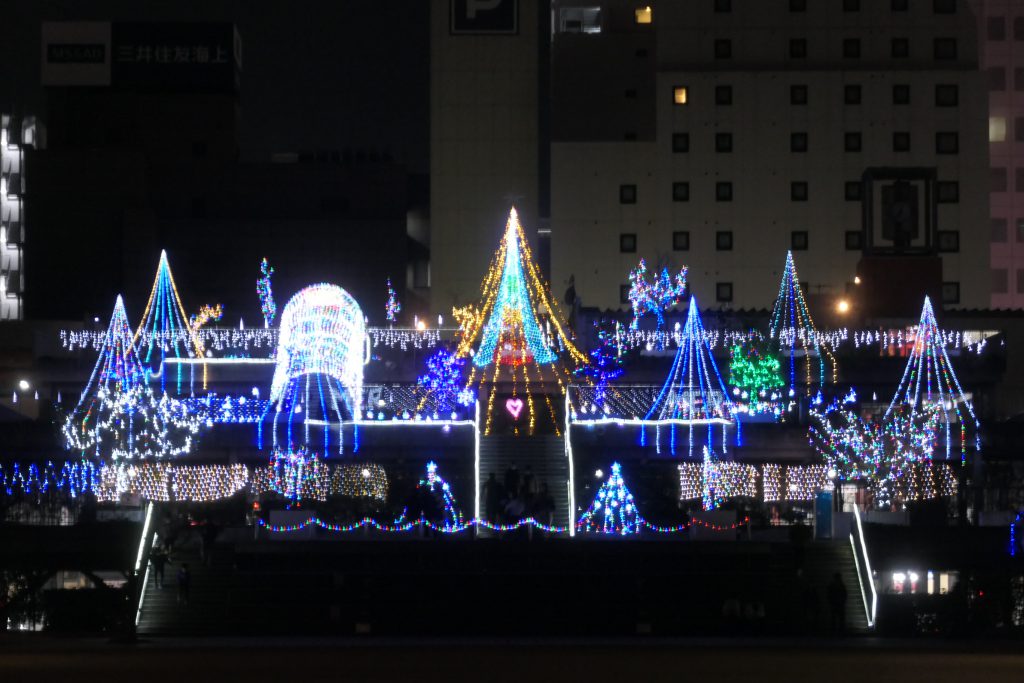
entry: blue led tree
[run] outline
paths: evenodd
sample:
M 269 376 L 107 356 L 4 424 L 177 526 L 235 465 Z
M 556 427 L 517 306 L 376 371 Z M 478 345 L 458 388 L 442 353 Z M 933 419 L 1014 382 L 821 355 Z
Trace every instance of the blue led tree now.
M 203 358 L 202 346 L 189 323 L 170 269 L 166 251 L 161 251 L 156 277 L 139 327 L 134 336 L 141 361 L 155 373 L 159 373 L 162 389 L 166 389 L 166 374 L 163 362 L 169 357 L 180 358 Z M 181 391 L 182 365 L 176 367 L 177 391 Z
M 613 330 L 606 329 L 595 323 L 598 329 L 598 340 L 597 345 L 590 353 L 590 364 L 578 367 L 574 373 L 576 377 L 589 382 L 594 385 L 594 404 L 600 407 L 604 405 L 610 383 L 623 375 L 622 358 L 623 353 L 619 340 L 619 323 L 615 321 Z
M 814 387 L 821 387 L 829 381 L 835 382 L 838 371 L 836 360 L 829 350 L 821 343 L 807 304 L 791 251 L 789 250 L 778 294 L 774 305 L 769 328 L 769 354 L 788 359 L 783 362 L 788 366 L 787 393 L 790 398 L 797 396 L 799 380 L 803 381 L 805 395 L 812 395 Z M 804 370 L 798 380 L 798 360 L 802 356 Z M 830 366 L 831 374 L 827 372 L 826 365 Z
M 700 441 L 710 450 L 714 449 L 713 436 L 715 427 L 720 427 L 722 451 L 726 450 L 726 428 L 731 425 L 739 425 L 735 422 L 736 408 L 730 399 L 712 353 L 706 332 L 703 326 L 695 297 L 691 297 L 686 323 L 678 337 L 678 349 L 666 381 L 644 419 L 668 423 L 671 453 L 676 454 L 676 426 L 685 426 L 688 430 L 687 454 L 692 457 L 694 453 L 696 432 L 703 430 L 706 435 Z M 657 432 L 659 453 L 661 448 L 660 425 Z
M 392 286 L 390 278 L 387 278 L 387 286 L 386 317 L 387 321 L 393 323 L 397 321 L 397 316 L 400 312 L 402 307 Z
M 643 521 L 637 510 L 633 496 L 626 485 L 622 476 L 620 463 L 616 462 L 611 465 L 611 472 L 605 482 L 603 482 L 590 506 L 577 521 L 577 530 L 588 532 L 598 532 L 623 536 L 639 533 Z
M 458 357 L 445 348 L 438 348 L 427 360 L 427 372 L 417 379 L 418 386 L 426 392 L 426 402 L 443 417 L 454 410 L 463 386 L 462 369 L 464 365 L 464 359 Z
M 427 465 L 426 477 L 419 481 L 417 488 L 420 493 L 440 503 L 441 511 L 441 525 L 447 529 L 460 528 L 463 524 L 463 516 L 458 507 L 450 486 L 437 472 L 437 464 L 431 460 Z M 431 519 L 427 521 L 435 522 L 437 520 Z M 417 512 L 425 512 L 424 508 Z
M 271 280 L 274 270 L 266 258 L 263 258 L 261 264 L 261 275 L 257 281 L 257 291 L 260 301 L 265 323 L 265 328 L 270 328 L 273 324 L 277 309 L 273 294 Z

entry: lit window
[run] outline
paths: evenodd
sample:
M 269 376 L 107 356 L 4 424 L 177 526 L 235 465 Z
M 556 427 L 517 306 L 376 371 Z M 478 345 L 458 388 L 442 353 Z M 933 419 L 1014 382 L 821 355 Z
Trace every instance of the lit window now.
M 688 89 L 684 86 L 675 86 L 673 89 L 673 102 L 677 105 L 683 105 L 687 104 L 688 98 Z
M 1003 142 L 1006 138 L 1006 121 L 1005 117 L 989 117 L 989 138 L 990 142 Z
M 650 6 L 646 6 L 635 9 L 635 23 L 640 24 L 652 24 L 652 10 Z

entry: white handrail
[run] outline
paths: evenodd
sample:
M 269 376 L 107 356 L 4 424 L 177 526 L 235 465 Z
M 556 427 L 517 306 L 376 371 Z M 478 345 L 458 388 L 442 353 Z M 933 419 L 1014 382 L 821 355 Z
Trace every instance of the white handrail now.
M 850 541 L 867 622 L 869 628 L 873 628 L 876 622 L 877 612 L 877 594 L 874 583 L 873 574 L 868 555 L 859 509 L 854 504 L 854 514 L 856 522 L 856 530 L 867 576 L 867 584 L 871 594 L 870 605 L 865 588 L 865 581 L 861 569 L 861 565 L 858 555 L 857 541 L 854 537 L 854 532 L 850 532 Z

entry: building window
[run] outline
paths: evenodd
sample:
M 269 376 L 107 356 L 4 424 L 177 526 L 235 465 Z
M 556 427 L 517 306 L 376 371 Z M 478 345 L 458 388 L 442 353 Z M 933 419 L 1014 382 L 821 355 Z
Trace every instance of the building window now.
M 716 285 L 716 301 L 720 303 L 730 303 L 733 299 L 733 286 L 731 282 L 718 282 Z
M 910 105 L 910 86 L 907 84 L 894 84 L 892 91 L 892 99 L 894 105 Z
M 620 186 L 620 204 L 636 204 L 637 200 L 637 186 L 634 184 L 624 184 Z
M 714 5 L 714 9 L 716 13 L 726 13 L 731 12 L 732 8 L 731 0 L 715 0 Z
M 935 38 L 933 43 L 934 49 L 934 59 L 939 60 L 957 60 L 957 41 L 953 38 L 946 37 L 944 38 Z
M 908 11 L 908 0 L 891 0 L 891 11 L 896 12 L 904 12 Z
M 956 181 L 938 181 L 936 184 L 936 202 L 946 204 L 959 203 L 959 183 Z
M 686 105 L 688 102 L 688 88 L 685 86 L 680 86 L 678 85 L 673 87 L 673 103 L 676 105 Z
M 623 136 L 625 141 L 636 141 L 638 135 L 634 132 L 625 132 Z
M 895 132 L 893 135 L 893 152 L 910 152 L 910 132 Z
M 688 202 L 690 198 L 690 187 L 688 182 L 674 182 L 672 185 L 672 198 L 674 202 Z
M 987 72 L 988 88 L 990 92 L 1004 91 L 1006 88 L 1006 71 L 1004 67 L 988 67 Z
M 716 39 L 714 42 L 714 55 L 715 59 L 731 59 L 732 55 L 731 40 L 727 39 Z
M 935 85 L 935 106 L 955 106 L 959 101 L 959 89 L 955 85 L 947 84 Z
M 732 231 L 716 231 L 716 250 L 721 251 L 731 251 L 733 248 L 733 235 Z
M 792 59 L 803 59 L 807 57 L 807 43 L 806 39 L 790 39 L 789 44 L 789 57 Z
M 727 106 L 732 105 L 733 99 L 733 95 L 732 86 L 726 85 L 721 85 L 715 87 L 715 104 L 721 106 Z
M 960 286 L 959 282 L 942 282 L 942 300 L 943 304 L 960 304 Z
M 860 251 L 863 247 L 863 235 L 862 231 L 845 231 L 845 248 L 849 251 Z
M 807 231 L 791 231 L 791 250 L 796 251 L 806 251 L 809 247 L 809 237 Z
M 1006 243 L 1008 238 L 1007 223 L 1007 219 L 1003 218 L 991 218 L 991 234 L 990 241 L 994 243 Z
M 1018 269 L 1016 278 L 1017 280 L 1017 294 L 1024 294 L 1024 269 Z
M 859 39 L 853 38 L 848 38 L 843 40 L 843 55 L 844 59 L 859 59 L 861 55 L 861 43 Z
M 933 11 L 937 14 L 952 14 L 956 12 L 956 4 L 957 0 L 933 0 Z
M 715 138 L 715 151 L 721 153 L 729 153 L 733 151 L 733 138 L 731 133 L 716 133 Z
M 1024 142 L 1024 117 L 1016 117 L 1014 120 L 1014 140 L 1017 142 Z M 990 132 L 991 130 L 991 123 L 990 125 Z
M 1004 142 L 1006 138 L 1006 121 L 1005 117 L 989 117 L 989 142 Z M 1018 117 L 1018 123 L 1022 120 Z M 1019 134 L 1019 126 L 1018 128 L 1018 136 Z
M 637 235 L 634 233 L 620 233 L 620 253 L 636 253 L 637 249 Z
M 862 200 L 862 181 L 847 181 L 844 187 L 845 201 L 856 201 L 858 202 Z
M 804 181 L 795 181 L 791 183 L 791 200 L 797 202 L 808 201 L 808 183 Z
M 959 232 L 950 230 L 940 230 L 937 234 L 937 247 L 939 252 L 948 253 L 954 253 L 959 252 Z
M 789 0 L 789 12 L 806 12 L 807 0 Z
M 1024 192 L 1024 168 L 1015 168 L 1015 192 Z
M 909 58 L 909 40 L 906 38 L 893 38 L 891 41 L 891 57 L 895 59 Z
M 635 23 L 638 24 L 651 24 L 653 19 L 651 6 L 643 6 L 635 9 L 634 13 Z
M 1006 192 L 1008 188 L 1008 175 L 1006 167 L 992 167 L 990 170 L 990 192 Z
M 638 58 L 648 58 L 648 50 L 645 48 L 640 48 L 635 51 L 635 56 Z
M 857 105 L 861 104 L 861 99 L 862 93 L 860 85 L 846 85 L 844 89 L 844 101 L 846 105 Z
M 791 133 L 790 146 L 791 152 L 798 153 L 806 153 L 808 150 L 808 136 L 806 132 L 797 132 Z
M 1014 18 L 1013 26 L 1014 40 L 1017 41 L 1024 41 L 1024 17 L 1019 16 Z
M 690 231 L 674 231 L 673 236 L 672 247 L 674 251 L 688 251 L 690 248 Z
M 1024 219 L 1018 218 L 1016 222 L 1016 239 L 1017 243 L 1024 244 Z
M 688 133 L 674 133 L 672 137 L 672 151 L 675 153 L 685 153 L 689 152 L 689 148 L 690 142 Z
M 991 41 L 1002 41 L 1006 39 L 1006 24 L 1005 17 L 999 16 L 995 17 L 989 17 L 986 22 L 987 26 L 987 38 Z
M 994 268 L 991 270 L 992 294 L 1004 294 L 1008 293 L 1008 270 L 1004 268 Z
M 623 96 L 627 99 L 636 99 L 637 95 L 637 92 L 635 88 L 626 89 Z
M 731 182 L 716 182 L 716 201 L 721 202 L 730 202 L 733 198 L 733 187 Z
M 862 149 L 862 134 L 859 132 L 846 132 L 844 136 L 844 150 L 847 152 L 860 152 Z
M 790 90 L 790 101 L 792 105 L 807 105 L 808 101 L 808 87 L 805 85 L 791 85 Z
M 843 12 L 856 12 L 860 11 L 860 0 L 843 0 Z
M 936 153 L 941 154 L 957 154 L 959 150 L 958 147 L 958 132 L 937 132 L 935 137 L 936 143 Z
M 1024 91 L 1024 67 L 1014 67 L 1014 87 L 1015 91 Z

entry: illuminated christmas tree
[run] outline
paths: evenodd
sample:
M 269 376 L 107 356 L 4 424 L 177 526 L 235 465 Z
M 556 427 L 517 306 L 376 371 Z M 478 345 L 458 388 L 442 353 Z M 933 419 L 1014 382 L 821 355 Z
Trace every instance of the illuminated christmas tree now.
M 809 311 L 791 251 L 787 255 L 785 267 L 771 317 L 769 331 L 770 343 L 769 354 L 788 359 L 787 395 L 792 398 L 798 394 L 798 381 L 803 381 L 805 395 L 812 395 L 814 387 L 821 387 L 829 381 L 835 382 L 838 370 L 835 358 L 822 343 Z M 798 364 L 803 357 L 803 371 L 798 375 Z
M 166 358 L 202 358 L 204 354 L 200 343 L 189 323 L 170 269 L 166 251 L 162 251 L 155 280 L 139 327 L 135 334 L 135 340 L 141 361 L 155 373 L 160 373 L 161 388 L 165 390 L 167 374 L 163 365 Z M 182 366 L 178 365 L 176 369 L 177 391 L 181 392 Z
M 614 320 L 614 326 L 610 331 L 595 323 L 598 329 L 598 345 L 589 353 L 591 364 L 578 367 L 574 373 L 576 377 L 581 378 L 594 386 L 593 401 L 598 407 L 603 406 L 609 389 L 609 383 L 621 376 L 624 371 L 622 366 L 623 354 L 619 339 L 619 323 Z
M 481 302 L 479 306 L 458 309 L 453 313 L 460 324 L 460 341 L 455 354 L 461 358 L 472 357 L 472 367 L 466 387 L 479 385 L 479 395 L 488 395 L 485 434 L 490 432 L 496 394 L 500 385 L 513 395 L 506 407 L 516 420 L 522 407 L 527 408 L 528 432 L 533 434 L 537 410 L 531 388 L 541 384 L 556 385 L 563 396 L 571 373 L 562 359 L 573 365 L 587 364 L 587 357 L 574 346 L 564 325 L 557 305 L 542 280 L 519 221 L 516 211 L 512 208 L 506 226 L 506 230 L 481 287 Z M 544 401 L 554 429 L 558 432 L 558 420 L 549 395 L 545 392 Z
M 700 317 L 696 298 L 691 296 L 686 324 L 678 338 L 678 348 L 666 381 L 644 419 L 668 423 L 671 453 L 676 454 L 676 426 L 686 427 L 688 431 L 687 453 L 692 457 L 696 443 L 695 437 L 699 437 L 703 446 L 714 451 L 714 432 L 716 426 L 720 430 L 722 453 L 726 450 L 726 432 L 728 426 L 735 425 L 736 407 L 729 397 L 713 356 L 707 336 Z M 661 450 L 660 427 L 658 425 L 658 450 Z
M 636 508 L 633 496 L 627 487 L 622 476 L 620 463 L 616 462 L 611 465 L 611 473 L 599 489 L 593 501 L 577 522 L 577 530 L 588 532 L 598 532 L 623 536 L 639 533 L 643 521 Z
M 417 487 L 420 492 L 438 499 L 441 504 L 442 513 L 441 524 L 446 529 L 460 528 L 463 524 L 463 516 L 450 489 L 450 485 L 441 477 L 437 473 L 437 464 L 431 460 L 427 465 L 426 477 L 420 480 Z
M 169 397 L 164 393 L 158 397 L 147 384 L 148 373 L 137 354 L 121 297 L 119 296 L 93 372 L 75 409 L 67 416 L 63 428 L 67 448 L 90 452 L 97 457 L 112 460 L 159 458 L 184 454 L 190 450 L 202 422 L 200 418 L 189 411 L 185 403 Z
M 426 393 L 419 409 L 430 408 L 439 416 L 444 417 L 455 409 L 456 402 L 460 402 L 460 394 L 463 388 L 463 380 L 462 371 L 465 361 L 444 348 L 440 348 L 427 358 L 427 372 L 417 379 L 417 385 Z
M 913 347 L 898 388 L 885 414 L 887 420 L 897 415 L 899 409 L 905 407 L 913 414 L 928 412 L 933 407 L 943 428 L 940 440 L 944 445 L 946 458 L 955 457 L 965 460 L 969 441 L 976 450 L 980 449 L 980 425 L 968 396 L 963 391 L 946 351 L 943 336 L 938 326 L 930 300 L 926 296 L 914 338 Z

